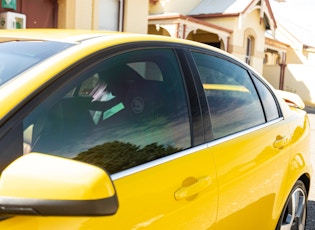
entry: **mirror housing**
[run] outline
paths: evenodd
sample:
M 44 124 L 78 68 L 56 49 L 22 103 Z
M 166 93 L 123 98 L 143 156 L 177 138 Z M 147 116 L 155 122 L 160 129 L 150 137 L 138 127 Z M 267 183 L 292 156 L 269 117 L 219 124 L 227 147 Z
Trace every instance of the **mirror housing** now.
M 2 173 L 0 180 L 0 214 L 41 215 L 68 216 L 96 216 L 111 215 L 117 212 L 118 206 L 118 202 L 114 186 L 108 174 L 100 168 L 89 164 L 65 158 L 49 155 L 37 153 L 30 153 L 19 158 L 10 164 Z

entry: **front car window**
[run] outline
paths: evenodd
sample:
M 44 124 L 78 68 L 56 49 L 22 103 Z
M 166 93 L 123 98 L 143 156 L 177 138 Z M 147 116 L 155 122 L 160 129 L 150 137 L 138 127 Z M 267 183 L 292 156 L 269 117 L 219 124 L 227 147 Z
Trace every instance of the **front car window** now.
M 56 42 L 52 41 L 8 41 L 6 42 L 0 42 L 0 86 L 2 85 L 19 74 L 40 62 L 57 53 L 73 45 L 69 43 Z
M 205 54 L 192 52 L 200 76 L 207 99 L 212 121 L 213 137 L 215 139 L 239 132 L 261 124 L 265 122 L 265 116 L 261 105 L 260 100 L 253 83 L 247 71 L 239 66 L 220 58 Z
M 191 145 L 190 126 L 185 89 L 180 69 L 174 51 L 170 49 L 152 49 L 135 51 L 124 53 L 105 60 L 74 77 L 72 83 L 60 89 L 48 98 L 30 114 L 24 120 L 24 137 L 25 153 L 32 151 L 47 153 L 79 160 L 105 168 L 110 173 L 115 173 L 171 154 L 190 147 Z

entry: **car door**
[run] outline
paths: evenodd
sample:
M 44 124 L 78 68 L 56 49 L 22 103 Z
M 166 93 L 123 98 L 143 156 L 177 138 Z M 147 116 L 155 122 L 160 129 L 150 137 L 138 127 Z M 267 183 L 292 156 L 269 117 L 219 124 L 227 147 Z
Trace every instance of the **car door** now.
M 197 51 L 192 54 L 207 99 L 211 117 L 212 125 L 213 139 L 209 141 L 208 151 L 213 154 L 218 177 L 219 194 L 218 215 L 218 229 L 275 229 L 277 222 L 280 205 L 282 201 L 284 188 L 286 184 L 287 170 L 290 153 L 289 141 L 290 137 L 288 126 L 283 118 L 273 93 L 261 79 L 251 76 L 251 72 L 234 60 L 202 51 Z
M 23 228 L 43 229 L 53 226 L 54 229 L 170 229 L 216 229 L 218 193 L 216 175 L 213 158 L 207 149 L 207 145 L 199 140 L 204 140 L 204 132 L 198 129 L 203 123 L 199 105 L 190 106 L 195 97 L 187 93 L 195 90 L 192 85 L 187 85 L 188 81 L 183 73 L 179 60 L 173 48 L 156 46 L 152 47 L 133 46 L 131 50 L 126 50 L 121 46 L 117 55 L 113 50 L 109 53 L 99 54 L 62 75 L 56 82 L 39 95 L 36 102 L 29 103 L 34 107 L 31 112 L 25 112 L 23 120 L 23 138 L 24 154 L 31 152 L 40 152 L 78 160 L 104 168 L 111 176 L 117 194 L 119 205 L 118 212 L 111 216 L 97 217 L 33 217 L 16 216 L 0 222 L 0 228 L 18 229 Z M 15 143 L 22 145 L 21 140 L 17 138 Z M 17 129 L 16 133 L 21 133 L 22 129 Z

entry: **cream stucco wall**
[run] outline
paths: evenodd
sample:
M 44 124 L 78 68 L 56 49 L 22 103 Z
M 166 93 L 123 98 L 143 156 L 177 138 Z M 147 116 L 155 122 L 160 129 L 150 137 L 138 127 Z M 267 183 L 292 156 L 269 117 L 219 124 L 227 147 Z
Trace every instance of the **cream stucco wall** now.
M 99 22 L 98 21 L 101 13 L 98 9 L 99 4 L 99 0 L 58 0 L 59 7 L 58 16 L 58 28 L 77 29 L 98 29 Z M 125 3 L 123 20 L 124 22 L 123 27 L 123 31 L 127 32 L 140 33 L 146 34 L 147 32 L 148 22 L 147 18 L 148 14 L 148 0 L 120 0 Z
M 298 94 L 302 99 L 306 105 L 313 106 L 315 105 L 315 66 L 309 65 L 290 64 L 286 66 L 284 85 L 284 90 L 290 91 Z
M 238 20 L 238 18 L 236 17 L 218 17 L 220 18 L 215 18 L 205 19 L 205 21 L 219 26 L 225 28 L 232 30 L 235 28 L 237 28 Z
M 304 54 L 307 58 L 308 59 L 308 63 L 313 64 L 311 65 L 315 65 L 315 50 L 314 49 L 311 51 L 306 52 L 308 53 L 304 53 Z
M 253 45 L 251 61 L 251 65 L 257 72 L 262 73 L 263 69 L 264 50 L 265 44 L 265 27 L 264 23 L 260 23 L 260 17 L 259 10 L 255 10 L 248 14 L 238 19 L 242 21 L 242 23 L 238 22 L 237 27 L 234 28 L 233 37 L 231 43 L 233 47 L 232 54 L 237 55 L 244 61 L 246 52 L 246 41 L 247 37 L 253 37 Z
M 75 9 L 75 28 L 86 29 L 93 29 L 93 21 L 94 9 L 95 5 L 94 4 L 94 0 L 76 0 Z
M 152 4 L 150 4 L 149 9 L 149 13 L 152 14 L 172 13 L 178 13 L 184 15 L 188 15 L 189 13 L 201 0 L 160 0 L 159 2 Z
M 286 50 L 286 57 L 285 62 L 286 64 L 284 74 L 283 90 L 295 93 L 299 95 L 307 106 L 315 107 L 315 61 L 312 49 L 304 50 L 304 52 L 300 49 L 301 45 L 297 46 L 297 41 L 291 46 L 287 46 L 285 50 Z M 264 66 L 263 72 L 263 76 L 277 89 L 279 89 L 280 73 L 280 65 L 270 65 L 270 63 L 274 63 L 276 62 L 271 62 Z
M 147 0 L 125 0 L 124 19 L 124 27 L 123 31 L 127 32 L 138 33 L 147 34 L 148 26 L 148 13 L 149 1 Z
M 76 9 L 75 5 L 75 0 L 58 0 L 58 28 L 75 28 L 75 15 Z
M 263 69 L 263 73 L 262 74 L 264 77 L 274 88 L 279 89 L 279 82 L 280 70 L 280 66 L 278 65 L 265 65 Z
M 93 22 L 94 24 L 95 19 L 94 18 L 94 12 L 97 6 L 95 3 L 97 3 L 97 0 L 59 0 L 58 3 L 58 28 L 77 29 L 93 29 L 94 27 Z
M 311 106 L 315 106 L 315 65 L 288 64 L 285 69 L 284 86 L 284 90 L 298 94 L 302 99 L 306 105 Z M 271 65 L 269 66 L 264 66 L 263 75 L 272 86 L 277 89 L 279 88 L 279 83 L 280 69 L 279 65 Z

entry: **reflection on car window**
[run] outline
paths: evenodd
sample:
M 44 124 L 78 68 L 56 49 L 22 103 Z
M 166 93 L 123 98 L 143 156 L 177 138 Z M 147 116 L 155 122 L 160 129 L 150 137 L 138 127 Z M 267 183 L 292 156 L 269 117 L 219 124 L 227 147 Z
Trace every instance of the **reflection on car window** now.
M 154 49 L 152 50 L 142 50 L 121 54 L 103 61 L 76 77 L 70 85 L 58 90 L 32 112 L 24 121 L 24 141 L 29 147 L 29 151 L 35 151 L 67 157 L 97 165 L 104 168 L 112 174 L 162 157 L 190 147 L 191 143 L 189 119 L 185 91 L 176 57 L 172 50 L 164 49 Z
M 264 114 L 262 108 L 259 98 L 252 82 L 246 70 L 230 62 L 210 55 L 198 53 L 192 53 L 195 60 L 203 86 L 207 99 L 210 111 L 212 123 L 213 135 L 215 139 L 239 132 L 258 125 L 265 122 Z
M 263 104 L 264 109 L 266 116 L 267 121 L 270 121 L 279 118 L 279 112 L 277 104 L 274 97 L 265 85 L 260 81 L 256 78 L 254 78 L 254 82 L 258 91 Z
M 0 86 L 2 85 L 22 72 L 31 67 L 51 56 L 73 45 L 69 43 L 56 42 L 52 41 L 12 41 L 8 42 L 0 42 L 0 61 L 1 59 L 0 68 Z

